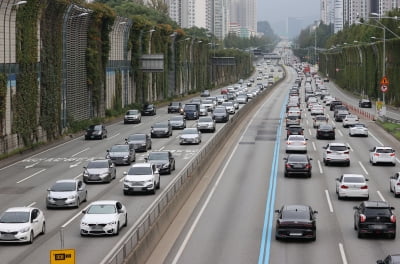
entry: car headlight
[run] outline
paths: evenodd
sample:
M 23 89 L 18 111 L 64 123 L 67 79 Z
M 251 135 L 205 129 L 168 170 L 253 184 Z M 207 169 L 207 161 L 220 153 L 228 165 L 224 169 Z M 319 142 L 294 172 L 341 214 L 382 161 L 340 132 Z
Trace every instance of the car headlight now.
M 74 195 L 71 195 L 66 198 L 68 199 L 75 199 L 77 197 L 74 193 Z
M 116 225 L 117 223 L 118 222 L 114 220 L 114 221 L 107 223 L 107 225 Z
M 169 166 L 169 162 L 164 164 L 163 163 L 162 168 L 168 168 Z
M 81 225 L 88 226 L 89 224 L 85 222 L 84 223 L 82 220 Z
M 128 159 L 129 156 L 127 155 L 123 157 L 125 158 L 123 159 Z
M 25 233 L 29 231 L 30 229 L 30 227 L 26 227 L 19 230 L 20 233 Z
M 89 176 L 89 174 L 86 170 L 84 173 L 83 171 L 83 176 L 87 176 L 85 177 Z

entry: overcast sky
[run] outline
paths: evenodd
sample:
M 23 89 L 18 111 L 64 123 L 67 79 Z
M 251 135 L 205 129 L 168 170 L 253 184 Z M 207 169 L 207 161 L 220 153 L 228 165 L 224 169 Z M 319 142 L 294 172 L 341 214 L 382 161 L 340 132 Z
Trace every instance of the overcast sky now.
M 268 21 L 274 29 L 274 25 L 282 23 L 286 23 L 287 17 L 292 17 L 304 19 L 306 25 L 313 24 L 313 21 L 320 19 L 320 0 L 258 0 L 257 7 L 258 13 L 257 15 L 258 21 Z

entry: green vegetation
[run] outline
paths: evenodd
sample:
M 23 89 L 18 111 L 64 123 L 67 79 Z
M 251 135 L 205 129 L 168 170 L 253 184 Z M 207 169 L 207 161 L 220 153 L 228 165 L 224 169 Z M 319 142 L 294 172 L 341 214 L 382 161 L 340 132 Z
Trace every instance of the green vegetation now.
M 393 135 L 396 139 L 400 140 L 400 124 L 393 123 L 387 122 L 377 121 L 379 125 L 385 129 L 388 132 Z

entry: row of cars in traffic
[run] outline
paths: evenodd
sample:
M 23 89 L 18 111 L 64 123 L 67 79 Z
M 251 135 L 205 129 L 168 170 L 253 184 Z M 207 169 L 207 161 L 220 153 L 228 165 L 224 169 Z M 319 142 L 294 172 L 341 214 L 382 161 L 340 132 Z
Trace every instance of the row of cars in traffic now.
M 175 114 L 167 120 L 154 123 L 151 127 L 150 133 L 142 132 L 128 135 L 121 144 L 115 144 L 105 151 L 105 158 L 91 160 L 85 165 L 81 178 L 57 180 L 47 191 L 46 200 L 46 208 L 79 208 L 80 205 L 88 200 L 88 183 L 108 183 L 117 178 L 116 165 L 128 165 L 129 167 L 123 174 L 122 190 L 124 195 L 140 192 L 155 194 L 157 189 L 161 188 L 161 174 L 170 174 L 175 168 L 175 159 L 171 151 L 152 151 L 152 138 L 171 137 L 174 130 L 181 130 L 178 139 L 178 144 L 200 144 L 202 140 L 201 133 L 208 132 L 215 133 L 217 123 L 229 122 L 229 116 L 235 114 L 239 108 L 239 104 L 245 104 L 260 93 L 267 86 L 259 83 L 255 86 L 238 84 L 221 89 L 221 93 L 213 97 L 209 90 L 204 90 L 199 98 L 194 98 L 186 104 L 178 101 L 171 102 L 167 108 L 168 114 Z M 118 235 L 121 228 L 128 225 L 128 214 L 126 206 L 119 201 L 113 200 L 100 200 L 91 203 L 82 211 L 84 215 L 80 222 L 80 235 Z M 6 210 L 0 216 L 0 242 L 25 242 L 32 243 L 35 237 L 46 232 L 46 222 L 44 213 L 41 209 L 34 207 L 14 207 Z M 123 120 L 123 124 L 137 124 L 142 122 L 142 116 L 153 116 L 158 114 L 155 104 L 145 104 L 142 110 L 132 109 L 127 111 Z M 106 126 L 102 124 L 96 124 L 88 127 L 84 135 L 85 140 L 100 139 L 107 138 L 108 134 Z M 145 162 L 137 162 L 136 152 L 148 152 L 145 158 Z M 186 127 L 186 120 L 196 120 L 195 126 Z
M 335 122 L 342 122 L 343 127 L 348 129 L 349 136 L 361 136 L 368 137 L 368 129 L 359 119 L 356 115 L 351 114 L 348 109 L 341 100 L 330 96 L 325 84 L 318 76 L 313 77 L 300 74 L 294 85 L 289 90 L 289 97 L 287 105 L 286 126 L 287 134 L 285 151 L 289 154 L 284 158 L 284 177 L 299 175 L 312 177 L 312 158 L 307 153 L 307 139 L 304 135 L 304 129 L 301 125 L 302 116 L 304 112 L 309 112 L 312 118 L 317 140 L 329 139 L 335 141 L 335 127 L 330 123 L 325 109 L 332 111 Z M 368 178 L 361 174 L 345 173 L 335 179 L 335 189 L 338 199 L 351 198 L 361 198 L 367 200 L 354 207 L 354 227 L 359 238 L 369 235 L 384 235 L 392 239 L 396 238 L 396 217 L 393 212 L 394 208 L 387 201 L 369 201 Z M 285 205 L 275 212 L 278 214 L 276 224 L 276 239 L 293 239 L 302 238 L 316 240 L 316 218 L 317 212 L 308 205 Z M 334 165 L 350 166 L 350 147 L 344 143 L 332 141 L 326 144 L 323 148 L 322 162 L 325 166 Z M 395 150 L 388 146 L 374 146 L 369 151 L 369 162 L 373 165 L 383 164 L 396 165 L 396 159 Z M 400 175 L 398 173 L 390 177 L 390 190 L 397 197 L 400 193 Z M 304 104 L 300 100 L 301 86 L 304 86 Z M 360 101 L 360 107 L 370 107 L 366 100 Z M 315 89 L 310 85 L 313 81 L 315 85 Z M 312 111 L 316 106 L 317 112 Z M 302 104 L 306 107 L 301 108 Z

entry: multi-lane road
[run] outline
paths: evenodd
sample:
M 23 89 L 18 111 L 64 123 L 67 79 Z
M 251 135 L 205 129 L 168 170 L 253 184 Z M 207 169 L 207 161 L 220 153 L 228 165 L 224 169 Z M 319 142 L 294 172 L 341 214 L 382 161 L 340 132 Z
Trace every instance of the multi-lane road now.
M 284 107 L 286 103 L 289 88 L 293 85 L 296 75 L 293 69 L 287 67 L 287 79 L 271 92 L 263 105 L 253 116 L 249 117 L 246 127 L 237 137 L 231 140 L 231 151 L 223 162 L 219 161 L 219 166 L 209 173 L 214 179 L 186 223 L 180 227 L 183 231 L 174 237 L 174 232 L 169 232 L 147 263 L 282 263 L 292 264 L 329 263 L 335 264 L 342 263 L 373 263 L 389 254 L 399 252 L 398 239 L 374 238 L 358 239 L 356 232 L 353 228 L 353 206 L 358 205 L 363 200 L 338 200 L 335 191 L 335 179 L 344 173 L 356 173 L 365 175 L 369 180 L 370 200 L 385 200 L 395 207 L 400 203 L 389 191 L 389 177 L 398 171 L 398 158 L 396 167 L 388 166 L 372 166 L 369 162 L 369 150 L 372 146 L 387 145 L 399 150 L 399 143 L 370 120 L 361 119 L 369 128 L 369 137 L 349 137 L 347 128 L 343 128 L 341 123 L 334 123 L 333 113 L 326 108 L 330 120 L 336 128 L 336 142 L 344 142 L 350 147 L 351 165 L 347 167 L 322 165 L 322 148 L 331 140 L 316 140 L 316 131 L 312 126 L 312 119 L 307 110 L 303 110 L 302 123 L 308 142 L 308 153 L 313 159 L 312 178 L 284 178 L 283 158 L 285 154 L 286 133 L 284 121 Z M 275 240 L 275 209 L 279 209 L 283 204 L 308 204 L 318 211 L 317 222 L 317 238 L 315 242 L 284 242 Z M 327 84 L 332 94 L 350 104 L 358 105 L 358 99 L 352 98 L 340 91 L 332 84 Z M 172 224 L 177 229 L 178 224 Z

